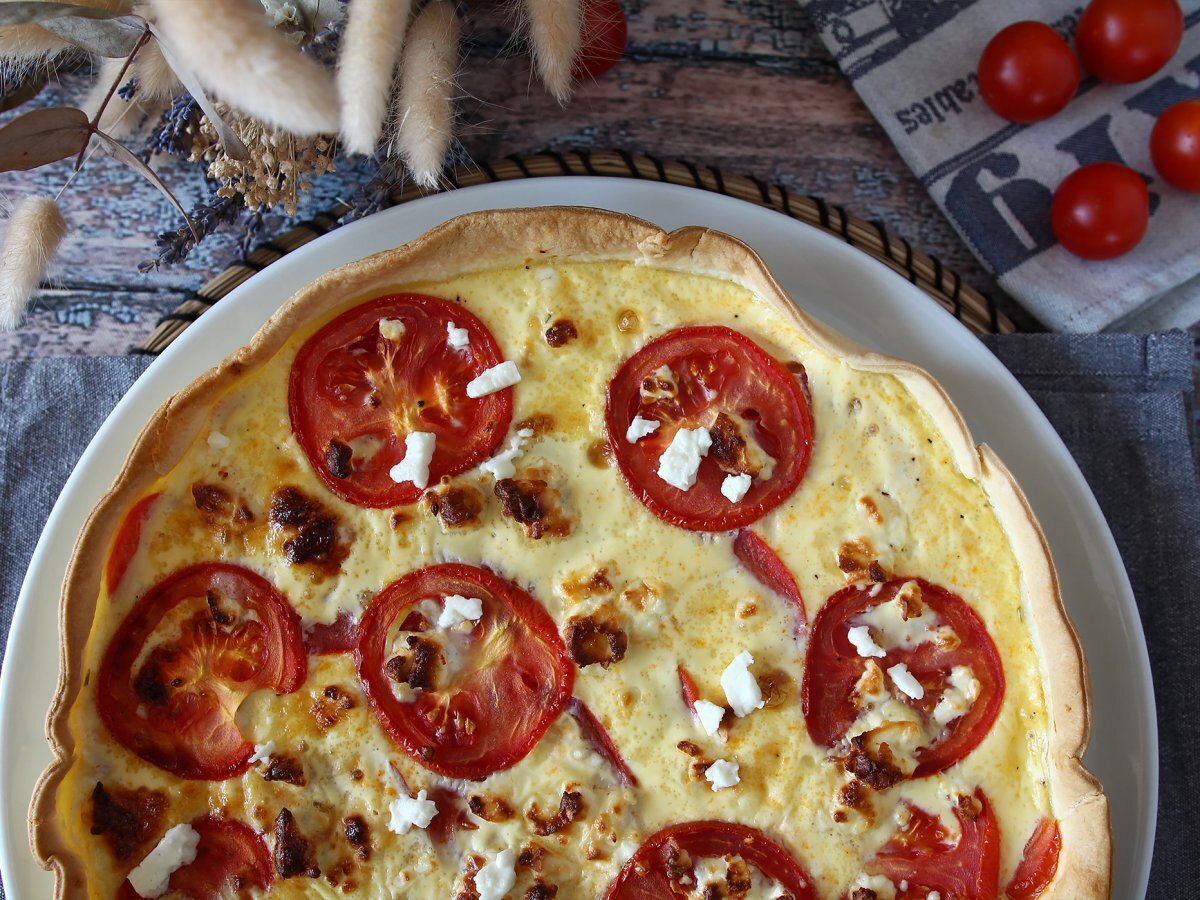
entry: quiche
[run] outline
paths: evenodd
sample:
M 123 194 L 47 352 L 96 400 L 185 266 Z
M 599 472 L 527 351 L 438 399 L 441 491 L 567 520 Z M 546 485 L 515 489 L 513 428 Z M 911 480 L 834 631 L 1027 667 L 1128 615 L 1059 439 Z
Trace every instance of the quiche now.
M 31 845 L 65 897 L 339 896 L 535 900 L 558 898 L 1010 898 L 1108 896 L 1112 861 L 1106 798 L 1080 761 L 1090 729 L 1085 660 L 1063 608 L 1048 547 L 1021 491 L 992 451 L 974 444 L 951 400 L 923 370 L 851 344 L 796 307 L 747 246 L 697 226 L 672 232 L 608 211 L 557 208 L 484 212 L 455 219 L 408 245 L 329 272 L 288 301 L 245 348 L 167 401 L 135 441 L 122 474 L 83 528 L 63 591 L 60 683 L 47 728 L 56 759 L 40 780 L 31 809 Z

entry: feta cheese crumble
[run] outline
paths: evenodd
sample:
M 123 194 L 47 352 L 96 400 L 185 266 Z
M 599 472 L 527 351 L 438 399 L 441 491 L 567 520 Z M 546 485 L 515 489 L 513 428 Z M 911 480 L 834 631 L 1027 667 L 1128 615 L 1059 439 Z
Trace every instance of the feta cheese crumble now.
M 403 794 L 389 804 L 390 813 L 389 830 L 400 835 L 407 834 L 413 826 L 426 829 L 438 811 L 435 802 L 428 800 L 426 791 L 422 789 L 414 799 Z
M 698 720 L 705 733 L 710 736 L 715 735 L 718 730 L 725 712 L 724 708 L 704 699 L 698 699 L 693 706 Z
M 741 500 L 750 489 L 752 482 L 752 477 L 746 473 L 739 474 L 727 474 L 721 485 L 721 493 L 731 502 L 735 503 Z
M 705 778 L 711 783 L 713 792 L 726 788 L 732 787 L 740 783 L 738 762 L 718 759 L 705 770 Z
M 177 870 L 195 861 L 200 834 L 188 824 L 180 824 L 169 829 L 158 844 L 128 875 L 128 880 L 136 893 L 143 898 L 157 898 L 167 891 L 171 875 Z
M 494 859 L 479 869 L 474 876 L 475 888 L 480 900 L 501 900 L 507 892 L 513 888 L 516 882 L 514 863 L 514 853 L 510 848 L 499 852 Z
M 447 322 L 447 345 L 453 349 L 461 349 L 470 345 L 469 332 L 464 328 L 457 327 L 453 321 Z
M 707 429 L 702 427 L 694 429 L 679 429 L 674 435 L 671 443 L 661 456 L 657 474 L 667 483 L 683 491 L 689 490 L 695 483 L 697 474 L 702 458 L 706 456 L 711 445 L 711 438 Z
M 477 622 L 482 617 L 482 601 L 477 598 L 468 598 L 461 595 L 449 595 L 444 598 L 444 605 L 437 622 L 438 627 L 445 628 L 453 627 L 465 621 Z
M 933 720 L 939 724 L 944 725 L 966 714 L 979 695 L 980 685 L 969 666 L 953 666 L 948 680 L 948 684 L 932 713 Z
M 660 427 L 661 423 L 657 421 L 646 419 L 640 416 L 635 416 L 628 428 L 626 434 L 626 440 L 630 443 L 635 443 L 643 437 L 653 433 Z
M 268 761 L 276 749 L 276 743 L 272 740 L 268 740 L 266 743 L 254 745 L 254 753 L 248 761 L 251 764 Z
M 217 450 L 226 449 L 230 444 L 230 439 L 220 432 L 214 430 L 208 436 L 207 443 L 210 448 Z
M 510 387 L 520 382 L 521 376 L 515 363 L 511 361 L 505 361 L 486 370 L 468 383 L 466 390 L 468 398 L 476 399 L 489 395 L 505 388 Z
M 480 464 L 480 469 L 484 472 L 490 474 L 497 480 L 514 477 L 516 470 L 513 462 L 523 451 L 528 440 L 534 436 L 534 430 L 526 428 L 518 430 L 511 439 L 506 449 Z
M 720 681 L 730 706 L 738 717 L 743 717 L 765 705 L 759 685 L 748 667 L 755 661 L 749 652 L 744 651 L 735 657 L 722 674 Z
M 399 483 L 409 481 L 422 490 L 428 486 L 429 476 L 429 467 L 433 456 L 436 440 L 435 433 L 414 432 L 407 435 L 405 439 L 406 452 L 404 458 L 390 469 L 389 475 L 394 482 Z
M 860 657 L 866 657 L 883 658 L 887 652 L 875 642 L 871 635 L 869 626 L 864 625 L 849 628 L 848 638 Z
M 393 318 L 385 318 L 380 320 L 379 325 L 380 336 L 387 340 L 394 342 L 399 340 L 406 334 L 406 328 L 402 320 Z
M 893 682 L 901 691 L 912 699 L 919 700 L 924 697 L 924 688 L 909 671 L 903 662 L 888 668 L 887 672 Z

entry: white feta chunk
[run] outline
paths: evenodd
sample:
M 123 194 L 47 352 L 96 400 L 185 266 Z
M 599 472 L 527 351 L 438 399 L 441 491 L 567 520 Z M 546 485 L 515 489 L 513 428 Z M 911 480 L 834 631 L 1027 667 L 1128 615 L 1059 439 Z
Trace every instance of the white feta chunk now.
M 981 683 L 974 678 L 972 669 L 968 666 L 953 666 L 948 681 L 948 686 L 943 692 L 932 713 L 933 720 L 939 724 L 944 725 L 966 714 L 979 695 Z
M 511 361 L 505 361 L 486 370 L 468 383 L 466 391 L 469 398 L 476 399 L 489 395 L 505 388 L 510 387 L 520 382 L 521 376 L 515 363 Z
M 276 743 L 272 740 L 268 740 L 266 743 L 254 745 L 254 753 L 247 762 L 254 764 L 258 762 L 266 762 L 274 753 L 276 749 Z
M 436 444 L 436 435 L 432 433 L 414 432 L 407 435 L 405 439 L 406 452 L 402 460 L 390 469 L 389 474 L 395 483 L 411 482 L 418 488 L 423 489 L 428 486 L 430 465 Z
M 848 638 L 860 657 L 866 657 L 883 658 L 887 652 L 875 642 L 871 635 L 869 626 L 861 625 L 848 629 Z
M 476 891 L 479 895 L 479 900 L 501 900 L 514 886 L 516 882 L 514 863 L 514 853 L 510 848 L 499 852 L 494 859 L 487 863 L 477 871 L 474 877 Z
M 447 345 L 453 349 L 462 349 L 468 347 L 470 342 L 469 333 L 465 328 L 456 327 L 455 323 L 452 321 L 447 323 Z
M 406 334 L 406 328 L 402 320 L 394 318 L 385 318 L 380 320 L 379 325 L 380 335 L 386 340 L 394 342 L 398 341 Z
M 912 699 L 919 700 L 924 697 L 924 688 L 920 683 L 909 671 L 906 664 L 900 663 L 888 668 L 887 672 L 898 689 Z
M 881 875 L 874 875 L 858 874 L 852 887 L 872 891 L 879 900 L 894 900 L 896 893 L 896 886 L 890 879 Z
M 421 789 L 415 799 L 403 794 L 389 804 L 390 818 L 388 825 L 389 830 L 400 835 L 407 834 L 413 826 L 426 829 L 438 811 L 435 802 L 427 799 L 427 792 Z
M 741 500 L 750 489 L 752 482 L 752 476 L 746 473 L 739 474 L 727 474 L 721 485 L 721 493 L 731 502 L 735 503 Z
M 209 447 L 215 450 L 221 450 L 227 448 L 230 444 L 230 439 L 219 431 L 214 430 L 207 436 L 207 443 Z
M 694 873 L 696 884 L 696 893 L 700 896 L 704 896 L 704 889 L 709 885 L 715 885 L 722 888 L 727 886 L 729 863 L 724 857 L 704 857 L 694 862 Z M 720 895 L 725 894 L 721 890 Z
M 698 721 L 707 735 L 711 736 L 717 733 L 725 712 L 724 708 L 704 699 L 699 699 L 694 703 L 694 708 Z
M 626 440 L 630 443 L 635 443 L 643 437 L 653 433 L 660 427 L 661 423 L 655 420 L 646 419 L 640 416 L 635 416 L 628 428 L 626 434 Z
M 168 830 L 154 849 L 128 874 L 128 880 L 136 893 L 143 898 L 157 898 L 167 891 L 171 875 L 177 870 L 195 861 L 200 834 L 188 824 L 179 824 Z
M 706 456 L 711 445 L 711 438 L 707 429 L 702 427 L 694 429 L 679 429 L 674 435 L 671 443 L 661 456 L 657 473 L 667 483 L 683 491 L 689 490 L 695 483 L 701 460 Z
M 449 628 L 466 621 L 476 622 L 482 617 L 482 600 L 477 598 L 468 598 L 461 595 L 449 595 L 444 598 L 444 605 L 437 622 L 438 627 Z
M 740 783 L 738 762 L 718 759 L 705 770 L 705 778 L 710 782 L 713 792 L 734 786 Z
M 534 436 L 534 431 L 530 429 L 520 429 L 510 440 L 506 449 L 480 464 L 480 469 L 497 480 L 514 477 L 516 473 L 514 461 L 523 452 L 528 440 Z
M 749 652 L 743 651 L 730 663 L 721 676 L 721 685 L 731 708 L 738 717 L 743 717 L 765 705 L 760 687 L 748 667 L 755 661 Z

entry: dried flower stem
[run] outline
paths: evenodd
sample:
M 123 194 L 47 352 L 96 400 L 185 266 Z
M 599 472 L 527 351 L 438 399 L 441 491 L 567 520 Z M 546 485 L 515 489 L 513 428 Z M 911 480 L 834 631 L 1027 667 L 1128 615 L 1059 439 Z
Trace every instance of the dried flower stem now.
M 350 152 L 367 155 L 373 153 L 380 139 L 391 93 L 396 65 L 400 57 L 412 5 L 411 0 L 354 0 L 348 11 L 338 64 L 337 83 L 341 106 L 343 143 Z
M 18 203 L 10 218 L 0 251 L 0 330 L 12 331 L 21 323 L 33 293 L 44 276 L 49 263 L 67 232 L 67 226 L 54 200 L 42 197 L 27 197 Z
M 401 156 L 418 184 L 428 188 L 436 187 L 452 135 L 453 108 L 458 60 L 459 22 L 453 4 L 447 0 L 432 0 L 417 16 L 410 30 L 407 52 L 401 62 L 401 88 L 397 100 L 395 132 L 391 144 L 391 151 Z
M 129 55 L 123 62 L 117 75 L 112 80 L 103 98 L 98 105 L 90 120 L 92 131 L 96 130 L 105 111 L 114 94 L 123 82 L 126 73 L 139 51 L 151 37 L 149 30 L 145 30 L 133 48 Z M 90 140 L 91 135 L 80 150 L 75 166 L 76 172 L 81 168 Z M 101 77 L 103 77 L 105 70 L 102 66 Z
M 579 0 L 524 0 L 528 18 L 528 24 L 533 53 L 539 76 L 549 91 L 562 106 L 570 100 L 572 85 L 572 71 L 581 45 L 581 16 Z

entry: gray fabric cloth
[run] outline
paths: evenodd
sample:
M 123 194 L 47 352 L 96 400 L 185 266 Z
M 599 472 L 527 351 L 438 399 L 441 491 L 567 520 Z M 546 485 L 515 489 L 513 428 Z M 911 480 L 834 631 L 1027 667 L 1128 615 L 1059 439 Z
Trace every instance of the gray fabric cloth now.
M 1181 47 L 1167 66 L 1146 80 L 1132 85 L 1110 85 L 1085 76 L 1077 97 L 1059 114 L 1033 125 L 1014 125 L 993 114 L 981 98 L 976 70 L 981 53 L 993 35 L 1014 22 L 1031 19 L 1047 23 L 1071 42 L 1084 2 L 1070 0 L 799 0 L 843 70 L 905 159 L 981 261 L 996 274 L 1001 285 L 1048 326 L 1059 331 L 1088 332 L 1119 326 L 1124 332 L 1188 326 L 1200 318 L 1200 255 L 1194 251 L 1200 228 L 1200 203 L 1158 178 L 1149 155 L 1149 136 L 1156 117 L 1175 102 L 1200 95 L 1200 0 L 1180 0 L 1187 24 Z M 1149 180 L 1152 216 L 1147 236 L 1135 250 L 1115 260 L 1101 263 L 1081 261 L 1057 245 L 1050 227 L 1050 200 L 1059 183 L 1078 166 L 1103 161 L 1124 162 Z
M 1150 896 L 1156 898 L 1192 897 L 1200 876 L 1200 857 L 1194 851 L 1190 799 L 1200 794 L 1200 775 L 1188 756 L 1200 740 L 1200 715 L 1193 697 L 1200 678 L 1200 617 L 1200 561 L 1196 537 L 1200 532 L 1200 491 L 1190 435 L 1191 341 L 1185 333 L 1081 336 L 1042 335 L 990 337 L 984 341 L 1029 389 L 1077 458 L 1109 520 L 1125 560 L 1146 628 L 1159 712 L 1162 767 L 1158 833 Z M 45 360 L 34 363 L 0 363 L 0 596 L 0 625 L 6 631 L 32 548 L 67 475 L 103 419 L 148 363 L 139 358 Z

